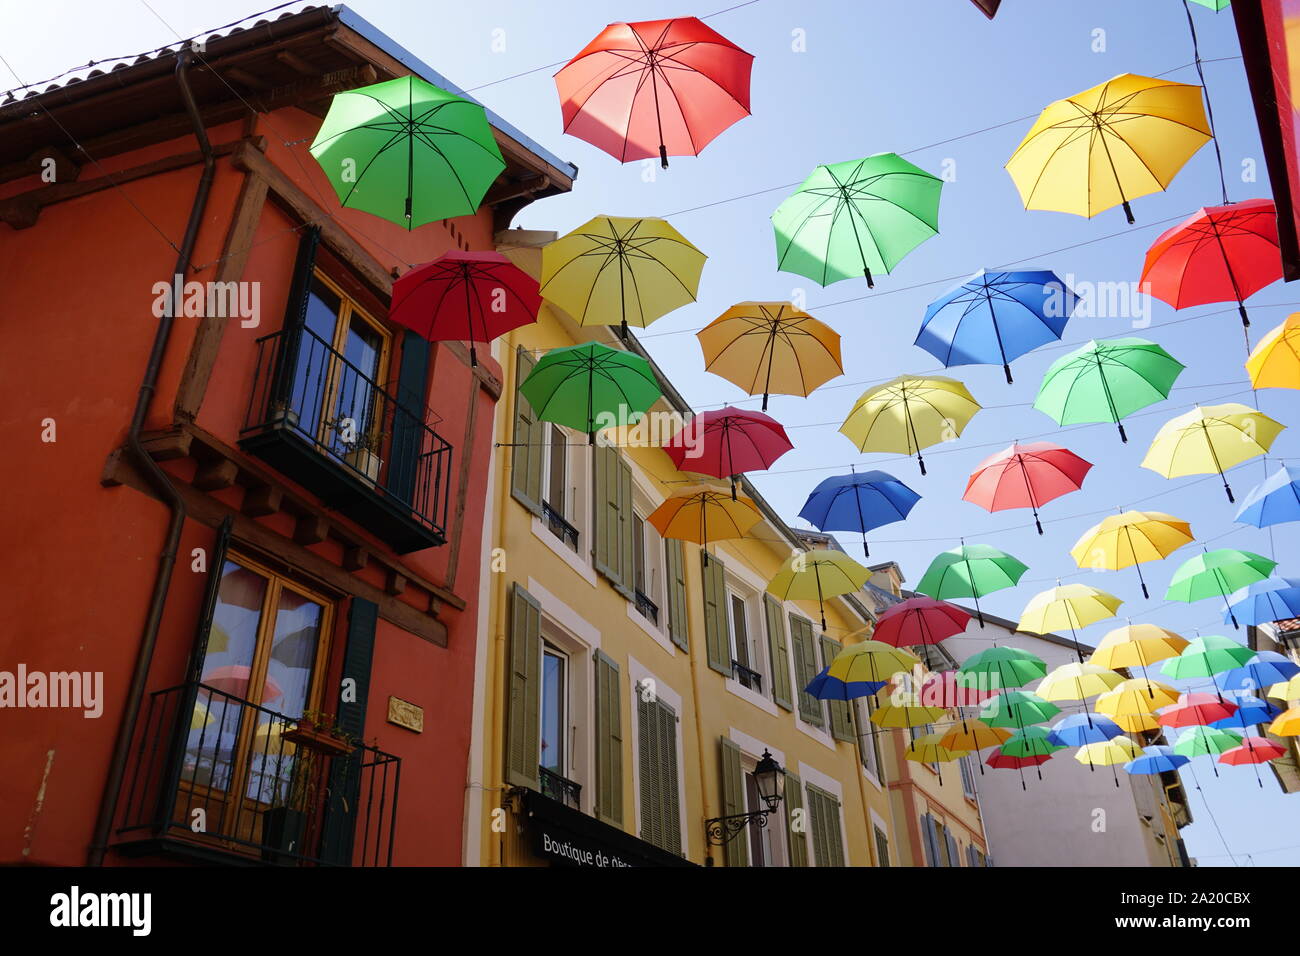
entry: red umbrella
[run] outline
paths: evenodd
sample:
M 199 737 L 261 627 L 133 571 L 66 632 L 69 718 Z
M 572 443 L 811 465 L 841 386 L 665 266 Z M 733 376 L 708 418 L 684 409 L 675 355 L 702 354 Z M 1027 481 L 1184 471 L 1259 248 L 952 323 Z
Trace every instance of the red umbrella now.
M 1218 758 L 1220 763 L 1236 765 L 1258 764 L 1286 755 L 1286 748 L 1265 737 L 1257 736 L 1246 736 L 1240 745 L 1225 751 Z
M 456 250 L 408 271 L 394 282 L 389 318 L 431 341 L 466 340 L 470 342 L 471 365 L 477 364 L 474 342 L 487 342 L 511 330 L 536 320 L 541 301 L 537 282 L 516 266 L 504 255 L 496 252 Z
M 251 669 L 245 665 L 227 665 L 205 672 L 200 679 L 200 683 L 208 686 L 242 700 L 246 700 L 248 696 L 248 689 L 251 677 Z M 269 674 L 264 680 L 260 703 L 269 703 L 281 697 L 284 692 Z
M 984 460 L 970 476 L 963 499 L 978 505 L 991 512 L 1007 509 L 1028 507 L 1032 509 L 1038 534 L 1044 534 L 1038 514 L 1038 507 L 1060 496 L 1079 489 L 1092 464 L 1065 448 L 1048 442 L 1038 442 L 1024 445 L 1016 444 Z
M 946 708 L 979 706 L 989 699 L 999 694 L 1000 690 L 996 688 L 982 690 L 975 686 L 964 686 L 958 682 L 956 671 L 949 670 L 940 672 L 933 672 L 923 681 L 920 691 L 921 706 Z
M 1038 767 L 1052 758 L 1052 754 L 1047 754 L 1024 757 L 1018 757 L 1004 754 L 996 750 L 985 762 L 990 767 L 1001 769 L 1022 769 L 1026 767 Z
M 766 414 L 730 407 L 701 413 L 674 435 L 664 447 L 677 469 L 732 480 L 732 494 L 735 498 L 735 476 L 745 472 L 765 469 L 793 447 L 782 425 Z
M 904 647 L 938 643 L 946 638 L 964 632 L 971 617 L 969 613 L 949 603 L 925 596 L 917 596 L 892 606 L 880 616 L 871 638 L 898 647 Z
M 1229 717 L 1239 709 L 1237 705 L 1223 699 L 1218 694 L 1206 693 L 1183 693 L 1175 704 L 1160 708 L 1156 711 L 1159 723 L 1167 727 L 1204 726 Z
M 1234 204 L 1204 208 L 1160 236 L 1148 250 L 1141 278 L 1145 291 L 1178 309 L 1204 304 L 1236 301 L 1244 328 L 1250 325 L 1243 301 L 1258 290 L 1283 277 L 1274 202 L 1268 199 L 1254 199 Z
M 591 143 L 623 162 L 652 157 L 657 153 L 666 169 L 669 155 L 696 155 L 727 127 L 748 115 L 752 57 L 693 16 L 664 20 L 610 24 L 554 76 L 561 101 L 564 131 Z

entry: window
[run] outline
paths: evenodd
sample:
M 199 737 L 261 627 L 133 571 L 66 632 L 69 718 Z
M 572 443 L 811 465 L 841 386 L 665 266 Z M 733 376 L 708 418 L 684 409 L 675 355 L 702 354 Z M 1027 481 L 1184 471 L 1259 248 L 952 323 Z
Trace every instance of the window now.
M 569 657 L 549 643 L 543 643 L 541 677 L 540 753 L 541 785 L 543 794 L 578 808 L 580 789 L 570 781 L 570 765 L 569 740 L 572 734 L 569 699 Z
M 573 452 L 574 444 L 567 429 L 552 423 L 544 423 L 545 455 L 544 481 L 542 507 L 543 518 L 552 533 L 576 553 L 579 549 L 580 532 L 577 525 L 579 510 L 577 473 L 579 456 Z
M 961 776 L 964 796 L 972 800 L 976 800 L 976 784 L 974 774 L 971 767 L 971 759 L 969 755 L 959 758 L 958 763 Z
M 880 741 L 877 725 L 869 719 L 879 706 L 873 694 L 863 698 L 858 698 L 862 710 L 859 710 L 857 723 L 860 757 L 863 766 L 877 782 L 883 782 L 883 766 Z
M 657 627 L 665 624 L 666 598 L 664 581 L 665 553 L 666 543 L 653 526 L 647 522 L 645 515 L 649 509 L 638 509 L 633 512 L 632 531 L 632 567 L 634 599 L 637 610 L 644 618 Z
M 812 836 L 814 864 L 819 867 L 845 866 L 845 861 L 841 825 L 840 802 L 835 796 L 810 784 L 807 787 L 807 800 Z
M 731 646 L 732 664 L 736 679 L 743 685 L 752 690 L 761 692 L 761 673 L 758 669 L 756 655 L 751 645 L 749 619 L 746 602 L 739 594 L 728 592 L 729 627 Z
M 682 851 L 677 744 L 677 712 L 660 698 L 642 691 L 640 686 L 635 685 L 637 692 L 637 731 L 641 838 L 663 850 L 680 855 Z
M 890 867 L 890 863 L 888 837 L 878 826 L 873 825 L 874 836 L 876 845 L 878 862 L 880 867 Z
M 767 815 L 766 826 L 751 825 L 747 828 L 749 844 L 749 866 L 768 867 L 785 865 L 785 814 L 779 806 L 777 811 Z M 768 809 L 762 798 L 752 768 L 756 760 L 746 757 L 746 763 L 750 768 L 744 773 L 746 811 L 751 813 Z

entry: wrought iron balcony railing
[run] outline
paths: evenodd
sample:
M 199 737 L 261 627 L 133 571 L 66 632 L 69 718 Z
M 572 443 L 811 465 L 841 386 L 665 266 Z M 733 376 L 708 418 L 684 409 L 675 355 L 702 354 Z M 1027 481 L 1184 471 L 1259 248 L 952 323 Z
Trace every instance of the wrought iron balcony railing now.
M 562 776 L 544 767 L 539 767 L 539 776 L 540 790 L 543 795 L 575 809 L 581 809 L 580 804 L 581 785 Z
M 636 606 L 639 613 L 645 618 L 657 626 L 659 621 L 659 607 L 647 596 L 641 591 L 637 589 L 634 594 Z
M 124 781 L 116 846 L 124 853 L 136 855 L 179 854 L 215 862 L 293 866 L 390 866 L 393 857 L 401 759 L 371 747 L 301 728 L 298 721 L 203 683 L 187 683 L 152 694 L 132 752 L 133 768 Z
M 732 664 L 733 672 L 738 682 L 747 688 L 761 694 L 761 686 L 762 674 L 733 659 Z
M 432 429 L 421 397 L 396 397 L 310 329 L 293 327 L 257 339 L 256 367 L 240 444 L 320 496 L 323 502 L 359 522 L 401 553 L 444 544 L 452 475 L 452 446 Z
M 542 505 L 543 518 L 551 531 L 574 551 L 578 551 L 579 537 L 579 530 L 568 521 L 556 510 L 544 501 Z

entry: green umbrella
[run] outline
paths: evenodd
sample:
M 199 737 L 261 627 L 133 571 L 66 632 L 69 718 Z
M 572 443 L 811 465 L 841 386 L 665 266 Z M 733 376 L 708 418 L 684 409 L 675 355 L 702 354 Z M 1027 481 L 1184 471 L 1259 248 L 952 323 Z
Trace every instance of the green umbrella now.
M 1186 561 L 1174 574 L 1165 596 L 1166 600 L 1190 602 L 1218 596 L 1227 603 L 1229 594 L 1268 577 L 1276 566 L 1276 562 L 1252 552 L 1226 548 L 1205 552 Z M 1239 625 L 1229 605 L 1229 616 L 1234 628 L 1239 629 Z
M 1241 666 L 1255 655 L 1255 651 L 1225 636 L 1209 635 L 1192 640 L 1178 656 L 1165 660 L 1161 668 L 1162 672 L 1172 678 L 1205 678 Z
M 1033 724 L 1037 724 L 1049 720 L 1060 713 L 1060 708 L 1031 692 L 1020 690 L 1006 690 L 987 701 L 980 712 L 980 719 L 992 727 L 1016 728 L 1021 731 Z M 1007 752 L 1005 743 L 1002 751 Z M 1027 756 L 1024 754 L 1013 754 L 1017 756 Z
M 1023 758 L 1049 755 L 1065 747 L 1048 728 L 1027 726 L 1014 731 L 999 749 L 1004 755 Z
M 1231 0 L 1192 0 L 1192 2 L 1216 12 L 1220 12 L 1229 7 Z
M 824 286 L 855 276 L 865 276 L 869 287 L 873 287 L 872 269 L 888 273 L 912 249 L 938 232 L 938 206 L 943 181 L 892 153 L 882 153 L 858 160 L 818 166 L 793 194 L 783 201 L 771 217 L 775 231 L 779 270 L 806 276 Z
M 635 423 L 663 393 L 648 361 L 635 354 L 592 342 L 549 350 L 538 362 L 519 387 L 540 420 L 553 422 L 588 433 L 593 444 L 595 430 Z
M 1227 730 L 1203 726 L 1193 726 L 1185 729 L 1179 736 L 1173 746 L 1174 752 L 1182 756 L 1193 757 L 1207 755 L 1218 755 L 1241 744 L 1244 735 Z
M 1116 422 L 1122 441 L 1128 441 L 1120 420 L 1137 410 L 1165 399 L 1184 366 L 1155 343 L 1139 338 L 1119 338 L 1092 342 L 1054 362 L 1046 372 L 1034 405 L 1061 425 L 1107 422 Z
M 995 646 L 980 651 L 968 658 L 957 671 L 957 683 L 959 687 L 973 687 L 979 690 L 1015 688 L 1045 676 L 1046 664 L 1044 660 L 1027 651 L 1015 647 Z
M 963 543 L 960 547 L 943 552 L 934 558 L 916 590 L 937 599 L 972 597 L 975 601 L 975 607 L 980 626 L 984 628 L 984 621 L 979 606 L 979 598 L 995 591 L 1014 586 L 1028 567 L 1014 557 L 989 545 L 979 544 L 968 546 Z
M 310 149 L 333 186 L 343 206 L 362 210 L 410 229 L 429 222 L 476 213 L 488 188 L 506 167 L 482 107 L 413 76 L 406 76 L 335 95 L 324 121 Z

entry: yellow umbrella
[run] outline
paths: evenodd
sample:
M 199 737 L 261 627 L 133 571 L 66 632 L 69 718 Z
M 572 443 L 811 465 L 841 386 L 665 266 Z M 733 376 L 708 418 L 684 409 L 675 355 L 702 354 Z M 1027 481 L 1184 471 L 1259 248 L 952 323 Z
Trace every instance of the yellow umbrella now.
M 1293 706 L 1278 716 L 1269 726 L 1268 732 L 1278 737 L 1293 737 L 1300 736 L 1300 706 Z
M 706 485 L 693 485 L 678 490 L 658 506 L 647 519 L 664 538 L 694 542 L 706 548 L 710 541 L 743 538 L 763 517 L 753 500 L 743 495 L 733 499 L 729 491 Z M 704 558 L 707 564 L 707 549 Z
M 762 410 L 767 411 L 769 393 L 806 396 L 823 383 L 843 373 L 839 334 L 788 302 L 744 302 L 733 306 L 696 334 L 704 354 L 706 369 L 737 385 L 750 395 L 763 395 Z
M 1300 313 L 1293 313 L 1277 327 L 1265 335 L 1256 346 L 1247 361 L 1246 366 L 1253 388 L 1281 388 L 1300 389 Z
M 909 651 L 879 641 L 867 640 L 847 647 L 837 654 L 828 667 L 829 675 L 846 683 L 859 682 L 887 682 L 897 674 L 909 671 L 920 663 L 920 659 Z
M 1289 702 L 1300 700 L 1300 673 L 1285 682 L 1276 683 L 1270 686 L 1266 696 Z
M 955 439 L 981 407 L 961 382 L 945 377 L 923 377 L 903 375 L 866 391 L 858 399 L 839 430 L 861 451 L 895 452 L 910 455 L 915 453 L 923 476 L 926 472 L 920 450 L 935 444 Z
M 1090 655 L 1089 663 L 1112 669 L 1139 666 L 1143 668 L 1180 654 L 1189 642 L 1177 634 L 1153 624 L 1129 625 L 1108 632 Z
M 824 600 L 861 590 L 873 573 L 843 552 L 827 549 L 815 549 L 807 552 L 796 552 L 786 559 L 781 568 L 767 585 L 767 591 L 781 601 L 817 600 L 821 614 L 821 627 L 824 632 L 827 628 L 824 610 Z
M 1144 597 L 1150 596 L 1141 573 L 1140 563 L 1160 560 L 1194 539 L 1188 523 L 1167 514 L 1156 512 L 1128 511 L 1104 519 L 1084 534 L 1070 551 L 1078 567 L 1096 570 L 1117 570 L 1136 565 Z
M 1224 473 L 1226 469 L 1258 455 L 1265 454 L 1284 426 L 1261 412 L 1239 403 L 1228 403 L 1220 405 L 1197 407 L 1190 412 L 1170 420 L 1157 433 L 1141 465 L 1168 478 L 1202 474 L 1219 474 L 1229 501 L 1235 500 Z
M 542 248 L 541 297 L 565 310 L 582 325 L 621 323 L 624 333 L 629 325 L 644 327 L 666 313 L 694 301 L 706 257 L 664 219 L 599 216 Z
M 1073 584 L 1062 586 L 1041 592 L 1030 599 L 1023 612 L 1017 628 L 1021 631 L 1041 635 L 1068 628 L 1073 635 L 1076 630 L 1114 615 L 1122 600 L 1116 596 L 1084 584 Z
M 932 733 L 913 739 L 904 759 L 925 763 L 935 763 L 955 761 L 967 755 L 968 751 L 954 750 L 942 744 L 942 734 Z
M 951 750 L 975 751 L 1001 745 L 1013 735 L 1009 728 L 992 728 L 982 721 L 972 720 L 964 723 L 959 727 L 953 727 L 940 737 L 939 744 Z
M 1112 691 L 1125 681 L 1124 677 L 1104 667 L 1085 663 L 1071 663 L 1058 666 L 1041 680 L 1034 693 L 1048 701 L 1082 700 Z
M 1096 711 L 1110 716 L 1126 731 L 1153 729 L 1159 725 L 1153 714 L 1159 708 L 1177 703 L 1180 692 L 1171 687 L 1149 679 L 1127 679 L 1108 692 L 1099 696 L 1095 703 Z
M 1106 82 L 1046 107 L 1006 164 L 1027 209 L 1053 210 L 1089 217 L 1121 204 L 1131 225 L 1134 221 L 1129 200 L 1165 189 L 1188 159 L 1212 137 L 1204 111 L 1201 87 L 1124 73 Z
M 946 714 L 945 709 L 919 706 L 901 706 L 890 704 L 882 704 L 872 712 L 870 720 L 878 726 L 886 728 L 907 728 L 920 727 L 932 723 Z
M 1075 755 L 1076 761 L 1093 766 L 1110 766 L 1128 762 L 1142 755 L 1142 747 L 1128 737 L 1120 736 L 1109 740 L 1091 743 L 1079 748 Z

